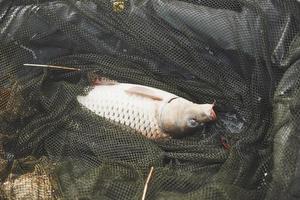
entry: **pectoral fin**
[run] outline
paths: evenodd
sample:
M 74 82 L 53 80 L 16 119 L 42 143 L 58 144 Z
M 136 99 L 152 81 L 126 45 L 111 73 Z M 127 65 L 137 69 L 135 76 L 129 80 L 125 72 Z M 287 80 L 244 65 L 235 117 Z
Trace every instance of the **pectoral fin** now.
M 148 98 L 159 101 L 162 101 L 163 99 L 163 98 L 156 94 L 155 91 L 145 87 L 137 86 L 133 86 L 135 87 L 132 87 L 126 90 L 127 93 L 130 94 L 142 96 Z

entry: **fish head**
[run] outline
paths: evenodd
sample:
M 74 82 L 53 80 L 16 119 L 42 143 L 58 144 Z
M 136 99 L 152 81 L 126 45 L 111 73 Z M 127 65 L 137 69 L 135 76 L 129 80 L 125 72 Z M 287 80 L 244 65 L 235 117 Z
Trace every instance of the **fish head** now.
M 191 111 L 190 110 L 191 115 L 195 115 L 196 122 L 197 121 L 201 123 L 205 123 L 211 121 L 215 121 L 217 117 L 216 118 L 216 114 L 213 108 L 214 106 L 214 104 L 194 104 L 194 105 Z
M 174 136 L 178 136 L 193 132 L 205 123 L 216 120 L 216 115 L 213 109 L 214 104 L 196 104 L 182 98 L 178 98 L 165 105 L 165 108 L 162 110 L 160 122 L 164 131 Z

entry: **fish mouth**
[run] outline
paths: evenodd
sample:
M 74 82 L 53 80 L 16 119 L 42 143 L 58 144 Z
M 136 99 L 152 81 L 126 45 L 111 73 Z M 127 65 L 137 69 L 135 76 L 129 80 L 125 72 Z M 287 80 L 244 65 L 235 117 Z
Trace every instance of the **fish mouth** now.
M 215 121 L 217 117 L 216 114 L 212 108 L 210 115 L 210 120 Z

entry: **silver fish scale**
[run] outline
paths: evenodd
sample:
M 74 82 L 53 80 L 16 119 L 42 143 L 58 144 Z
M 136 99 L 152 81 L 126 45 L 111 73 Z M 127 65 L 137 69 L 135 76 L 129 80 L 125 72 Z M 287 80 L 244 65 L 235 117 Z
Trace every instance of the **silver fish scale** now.
M 128 94 L 123 90 L 109 86 L 100 86 L 102 87 L 97 87 L 90 91 L 90 93 L 86 96 L 79 96 L 78 101 L 84 106 L 96 114 L 100 116 L 111 120 L 129 127 L 133 129 L 147 137 L 153 139 L 158 138 L 165 137 L 165 134 L 160 130 L 156 116 L 155 118 L 157 106 L 155 101 L 145 97 L 134 95 Z

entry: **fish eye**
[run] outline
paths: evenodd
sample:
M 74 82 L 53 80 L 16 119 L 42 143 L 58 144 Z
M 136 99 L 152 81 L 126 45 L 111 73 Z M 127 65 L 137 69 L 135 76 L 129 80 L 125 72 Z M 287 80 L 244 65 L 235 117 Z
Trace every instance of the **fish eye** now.
M 187 124 L 188 127 L 194 128 L 198 126 L 200 124 L 195 120 L 197 119 L 195 119 L 191 118 L 193 119 L 188 119 Z

